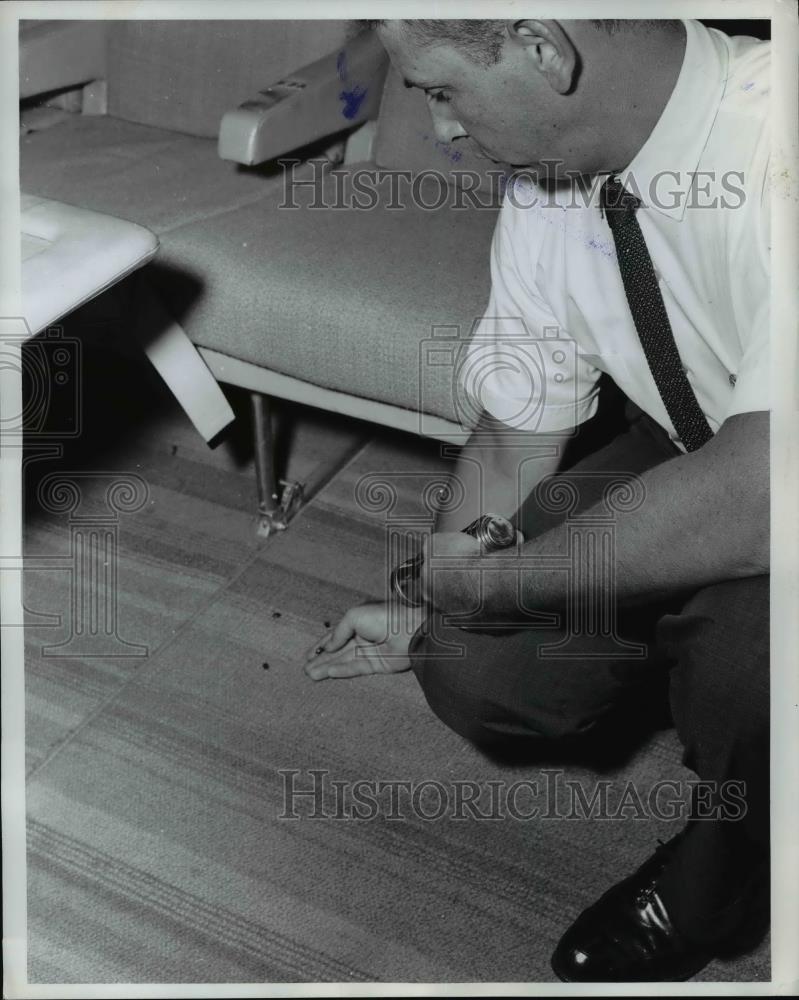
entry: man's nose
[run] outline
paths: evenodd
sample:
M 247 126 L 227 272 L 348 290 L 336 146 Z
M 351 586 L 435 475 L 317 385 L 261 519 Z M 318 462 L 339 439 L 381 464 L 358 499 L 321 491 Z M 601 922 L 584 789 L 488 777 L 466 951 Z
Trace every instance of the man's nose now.
M 468 136 L 468 132 L 455 117 L 437 109 L 432 112 L 434 129 L 436 137 L 439 141 L 448 143 L 459 138 L 464 138 Z

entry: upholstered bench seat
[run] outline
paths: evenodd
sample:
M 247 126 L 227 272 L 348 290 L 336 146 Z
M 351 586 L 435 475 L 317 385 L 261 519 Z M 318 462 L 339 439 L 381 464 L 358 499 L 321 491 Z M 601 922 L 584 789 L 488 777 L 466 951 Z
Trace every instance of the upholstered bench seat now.
M 133 221 L 157 233 L 162 249 L 148 273 L 195 344 L 317 385 L 459 422 L 452 390 L 453 364 L 430 364 L 424 347 L 436 327 L 455 327 L 464 341 L 488 301 L 488 253 L 496 210 L 427 210 L 407 204 L 401 210 L 389 209 L 388 185 L 377 186 L 384 196 L 373 210 L 312 209 L 313 192 L 303 187 L 296 196 L 297 209 L 280 209 L 285 187 L 280 173 L 237 167 L 219 159 L 214 141 L 112 118 L 75 115 L 49 129 L 22 137 L 21 170 L 25 191 Z M 327 178 L 322 201 L 330 205 L 350 185 Z M 374 164 L 356 164 L 338 171 L 375 170 Z M 309 178 L 311 167 L 303 167 L 299 179 Z M 370 329 L 370 341 L 364 344 L 363 327 Z
M 489 290 L 488 255 L 496 211 L 429 211 L 411 206 L 392 211 L 383 201 L 372 210 L 309 209 L 312 193 L 297 195 L 298 209 L 278 208 L 283 196 L 282 186 L 249 205 L 176 228 L 164 235 L 155 278 L 168 271 L 162 294 L 195 343 L 321 386 L 458 421 L 452 389 L 454 365 L 446 360 L 454 335 L 465 341 L 485 307 Z M 441 351 L 428 350 L 435 328 L 447 327 Z M 331 177 L 325 184 L 324 202 L 332 204 L 336 195 Z M 374 173 L 373 163 L 362 167 Z
M 267 189 L 278 184 L 277 179 L 265 177 L 263 171 L 238 168 L 219 159 L 215 139 L 197 137 L 107 116 L 87 116 L 75 114 L 42 131 L 30 132 L 20 138 L 20 174 L 24 191 L 108 214 L 142 225 L 159 235 L 175 228 L 261 199 Z

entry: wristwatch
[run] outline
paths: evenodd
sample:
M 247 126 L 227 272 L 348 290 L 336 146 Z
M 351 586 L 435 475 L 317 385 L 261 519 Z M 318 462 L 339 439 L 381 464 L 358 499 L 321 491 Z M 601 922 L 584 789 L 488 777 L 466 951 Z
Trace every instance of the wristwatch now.
M 514 544 L 517 534 L 516 530 L 509 520 L 499 515 L 487 514 L 479 517 L 461 530 L 478 540 L 486 552 L 496 551 Z M 390 579 L 392 591 L 405 606 L 418 607 L 425 603 L 422 594 L 421 575 L 420 571 L 423 563 L 423 555 L 419 553 L 394 568 Z
M 500 550 L 514 544 L 517 534 L 516 530 L 511 522 L 503 516 L 494 514 L 484 514 L 477 518 L 463 529 L 463 532 L 476 538 L 487 552 Z

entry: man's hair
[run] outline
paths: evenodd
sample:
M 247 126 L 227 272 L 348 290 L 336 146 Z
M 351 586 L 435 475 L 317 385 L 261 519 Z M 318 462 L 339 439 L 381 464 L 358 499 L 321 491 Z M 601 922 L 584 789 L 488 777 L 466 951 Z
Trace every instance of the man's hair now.
M 457 47 L 475 61 L 483 65 L 493 65 L 499 60 L 505 35 L 505 20 L 467 20 L 447 19 L 419 20 L 403 20 L 403 28 L 421 44 L 449 43 Z M 365 27 L 376 28 L 386 21 L 374 20 L 362 22 Z
M 403 27 L 422 44 L 449 43 L 459 48 L 477 63 L 487 66 L 492 65 L 499 61 L 505 36 L 506 20 L 467 20 L 447 19 L 425 20 L 402 20 Z M 671 25 L 675 22 L 660 20 L 591 20 L 590 24 L 611 35 L 624 30 L 650 31 L 660 26 Z M 363 28 L 374 29 L 384 24 L 385 20 L 366 20 L 358 22 Z

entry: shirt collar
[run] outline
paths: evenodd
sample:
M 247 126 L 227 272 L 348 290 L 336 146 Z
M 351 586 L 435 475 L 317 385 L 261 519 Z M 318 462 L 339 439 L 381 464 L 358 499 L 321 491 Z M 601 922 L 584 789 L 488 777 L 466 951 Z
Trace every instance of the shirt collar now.
M 640 197 L 642 204 L 678 221 L 683 217 L 693 178 L 719 109 L 726 83 L 729 55 L 722 37 L 697 21 L 684 20 L 686 42 L 682 65 L 675 87 L 652 133 L 627 168 L 617 175 L 627 188 Z

